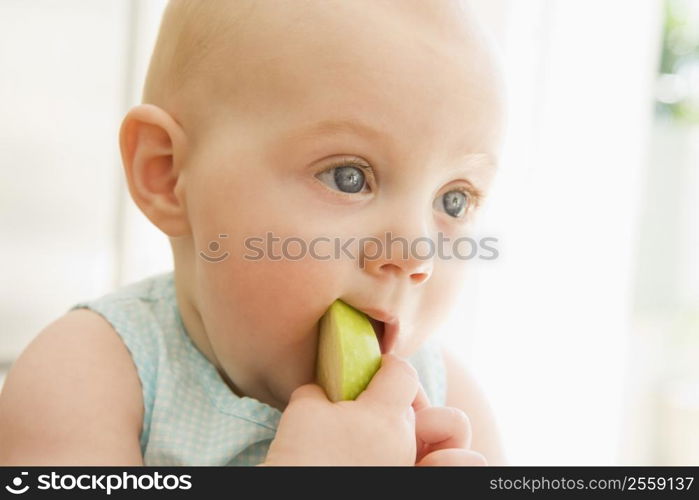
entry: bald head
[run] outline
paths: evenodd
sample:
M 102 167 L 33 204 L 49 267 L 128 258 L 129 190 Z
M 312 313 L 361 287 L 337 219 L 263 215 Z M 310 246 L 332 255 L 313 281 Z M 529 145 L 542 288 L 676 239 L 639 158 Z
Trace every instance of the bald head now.
M 222 69 L 224 52 L 232 49 L 235 38 L 240 36 L 245 27 L 245 20 L 256 2 L 245 0 L 170 0 L 163 15 L 157 40 L 150 62 L 143 92 L 143 101 L 161 106 L 165 104 L 173 105 L 177 96 L 182 94 L 183 90 L 198 80 L 215 77 L 217 71 Z
M 224 105 L 240 114 L 253 105 L 254 96 L 262 97 L 262 90 L 278 95 L 279 86 L 292 87 L 303 77 L 299 68 L 332 71 L 363 51 L 391 59 L 391 50 L 404 56 L 418 46 L 429 52 L 446 54 L 447 59 L 469 57 L 474 64 L 484 64 L 488 58 L 482 51 L 469 50 L 478 46 L 486 49 L 481 29 L 462 0 L 443 0 L 426 2 L 422 0 L 205 0 L 171 0 L 165 10 L 144 86 L 143 102 L 154 104 L 166 110 L 187 128 L 195 128 Z

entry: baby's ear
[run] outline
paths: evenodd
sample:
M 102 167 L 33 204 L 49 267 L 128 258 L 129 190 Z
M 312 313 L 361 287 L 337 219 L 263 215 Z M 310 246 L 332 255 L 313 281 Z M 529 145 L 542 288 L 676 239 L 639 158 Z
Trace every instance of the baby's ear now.
M 142 104 L 132 108 L 126 115 L 121 126 L 119 140 L 122 160 L 130 193 L 135 202 L 148 219 L 170 237 L 188 235 L 191 231 L 183 197 L 182 155 L 184 154 L 186 138 L 181 126 L 164 110 L 152 104 Z

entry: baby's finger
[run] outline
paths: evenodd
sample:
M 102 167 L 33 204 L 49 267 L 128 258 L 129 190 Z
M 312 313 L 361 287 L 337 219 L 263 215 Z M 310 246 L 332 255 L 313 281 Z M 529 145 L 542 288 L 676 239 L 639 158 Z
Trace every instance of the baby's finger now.
M 434 450 L 450 448 L 469 448 L 471 444 L 471 427 L 469 419 L 463 411 L 452 407 L 428 407 L 415 413 L 415 429 L 417 441 L 425 445 L 418 448 L 427 453 Z
M 415 412 L 417 412 L 423 409 L 430 407 L 430 403 L 428 398 L 422 386 L 422 384 L 418 384 L 418 391 L 414 400 L 412 406 Z
M 374 376 L 366 389 L 358 396 L 357 401 L 365 401 L 393 408 L 402 411 L 411 406 L 417 395 L 419 383 L 417 372 L 410 363 L 392 354 L 383 354 L 381 366 Z
M 304 385 L 300 386 L 292 392 L 289 402 L 290 403 L 296 400 L 309 398 L 312 399 L 318 399 L 327 400 L 327 396 L 322 388 L 316 384 L 309 383 Z
M 417 463 L 416 466 L 484 466 L 488 465 L 484 456 L 472 450 L 460 449 L 441 449 L 430 453 Z

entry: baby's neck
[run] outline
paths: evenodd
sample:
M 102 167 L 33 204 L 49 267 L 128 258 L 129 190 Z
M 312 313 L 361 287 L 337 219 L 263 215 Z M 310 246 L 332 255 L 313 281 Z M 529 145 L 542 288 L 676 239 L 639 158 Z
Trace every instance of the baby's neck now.
M 252 375 L 246 379 L 246 385 L 236 385 L 226 372 L 216 355 L 207 335 L 204 323 L 198 309 L 188 293 L 187 278 L 183 273 L 175 270 L 175 286 L 178 306 L 185 332 L 195 346 L 202 354 L 215 368 L 221 378 L 232 392 L 240 397 L 250 397 L 283 411 L 288 402 L 275 396 L 274 392 L 259 378 Z

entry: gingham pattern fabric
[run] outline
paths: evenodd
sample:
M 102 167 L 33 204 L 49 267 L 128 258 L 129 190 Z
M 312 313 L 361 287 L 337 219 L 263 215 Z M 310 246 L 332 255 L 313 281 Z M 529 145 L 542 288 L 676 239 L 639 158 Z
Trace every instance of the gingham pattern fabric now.
M 121 288 L 98 299 L 76 304 L 70 309 L 87 308 L 103 316 L 117 332 L 130 352 L 142 385 L 144 408 L 144 418 L 140 441 L 141 449 L 145 465 L 156 466 L 201 465 L 256 465 L 263 462 L 281 416 L 280 411 L 253 398 L 237 396 L 229 389 L 216 370 L 191 341 L 183 325 L 176 300 L 173 271 L 151 277 Z M 433 405 L 444 405 L 446 384 L 442 357 L 437 345 L 429 341 L 410 360 L 418 372 L 429 399 Z

